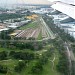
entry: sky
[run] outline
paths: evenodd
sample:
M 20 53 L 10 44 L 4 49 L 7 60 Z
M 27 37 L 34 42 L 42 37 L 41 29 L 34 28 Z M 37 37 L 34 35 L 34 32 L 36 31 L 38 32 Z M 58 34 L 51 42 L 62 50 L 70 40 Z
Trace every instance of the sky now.
M 71 3 L 75 3 L 75 0 L 0 0 L 0 5 L 2 3 L 3 4 L 7 4 L 8 2 L 8 4 L 21 3 L 26 3 L 26 4 L 28 3 L 33 4 L 31 3 L 36 4 L 49 4 L 50 2 L 57 1 L 69 2 L 69 3 L 73 2 Z
M 62 1 L 66 3 L 74 4 L 75 2 L 75 0 L 0 0 L 0 5 L 3 4 L 20 4 L 18 3 L 22 4 L 26 3 L 27 4 L 50 4 L 50 2 L 57 1 Z
M 26 4 L 28 3 L 31 4 L 29 3 L 33 4 L 31 3 L 36 4 L 49 4 L 50 2 L 51 1 L 55 1 L 57 0 L 0 0 L 0 5 L 1 3 L 4 4 L 8 4 L 21 3 L 26 3 Z

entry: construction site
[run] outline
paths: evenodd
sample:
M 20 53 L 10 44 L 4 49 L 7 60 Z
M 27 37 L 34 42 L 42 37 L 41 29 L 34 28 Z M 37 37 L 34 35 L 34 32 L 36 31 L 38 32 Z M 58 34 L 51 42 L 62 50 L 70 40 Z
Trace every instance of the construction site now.
M 24 40 L 24 39 L 29 40 L 30 38 L 33 39 L 38 40 L 42 40 L 51 39 L 49 38 L 53 39 L 54 37 L 53 33 L 51 33 L 53 32 L 49 30 L 51 29 L 47 26 L 46 25 L 46 24 L 43 19 L 43 18 L 39 16 L 33 15 L 33 17 L 28 17 L 28 18 L 33 20 L 31 22 L 20 27 L 15 30 L 14 31 L 14 32 L 10 34 L 12 38 L 12 39 L 16 38 Z M 34 19 L 34 17 L 35 17 L 35 18 Z

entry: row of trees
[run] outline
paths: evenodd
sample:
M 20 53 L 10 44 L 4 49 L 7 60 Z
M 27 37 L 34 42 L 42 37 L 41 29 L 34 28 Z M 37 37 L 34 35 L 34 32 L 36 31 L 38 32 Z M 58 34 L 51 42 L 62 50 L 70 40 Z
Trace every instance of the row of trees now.
M 39 42 L 35 43 L 37 42 L 32 42 L 22 43 L 16 42 L 12 44 L 17 48 L 22 49 L 20 50 L 25 49 L 37 50 L 41 50 L 43 48 L 43 44 Z
M 16 59 L 27 60 L 33 60 L 34 58 L 34 53 L 26 52 L 19 52 L 11 51 L 9 55 L 10 56 Z
M 7 52 L 8 51 L 4 51 L 0 52 L 0 60 L 7 60 L 9 56 L 10 57 L 16 59 L 29 60 L 33 60 L 34 58 L 34 53 L 26 52 L 17 52 L 13 51 Z
M 59 57 L 59 61 L 57 67 L 57 71 L 60 72 L 65 75 L 69 75 L 69 62 L 67 57 L 66 54 L 62 53 L 63 54 Z
M 17 14 L 0 14 L 0 19 L 1 21 L 11 19 L 18 18 L 20 18 L 25 15 Z
M 70 35 L 70 34 L 64 32 L 64 30 L 59 28 L 59 27 L 54 24 L 53 18 L 45 15 L 43 18 L 48 25 L 55 34 L 59 33 L 58 34 L 64 41 L 68 41 L 66 40 L 73 42 L 75 42 L 75 39 L 71 36 Z
M 59 51 L 59 56 L 60 54 L 59 59 L 59 61 L 56 67 L 57 71 L 63 74 L 64 75 L 69 75 L 69 62 L 65 48 L 64 49 L 64 44 L 62 43 L 65 43 L 61 40 L 57 40 L 60 38 L 55 38 L 57 39 L 51 41 L 53 42 L 55 48 Z
M 68 41 L 68 40 L 72 42 L 75 40 L 70 35 L 64 32 L 65 31 L 60 29 L 59 27 L 56 26 L 53 21 L 53 18 L 47 16 L 44 16 L 44 19 L 45 21 L 51 29 L 56 34 L 58 34 L 59 36 L 57 36 L 57 38 L 51 41 L 56 49 L 59 51 L 60 57 L 59 57 L 59 62 L 58 62 L 58 65 L 56 66 L 56 68 L 58 72 L 62 73 L 63 75 L 69 75 L 69 60 L 68 60 L 67 54 L 66 54 L 66 49 L 64 48 L 64 41 Z M 59 37 L 59 36 L 61 36 Z M 61 38 L 60 37 L 61 37 Z

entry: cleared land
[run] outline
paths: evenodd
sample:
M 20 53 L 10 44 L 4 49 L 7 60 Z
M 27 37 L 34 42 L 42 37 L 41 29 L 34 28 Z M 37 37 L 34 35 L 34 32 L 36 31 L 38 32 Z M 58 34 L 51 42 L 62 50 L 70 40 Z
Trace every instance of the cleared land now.
M 36 28 L 38 29 L 32 29 L 34 28 L 30 29 L 31 28 L 24 30 L 23 30 L 18 34 L 15 36 L 19 38 L 20 37 L 25 38 L 26 36 L 27 39 L 31 37 L 35 38 L 35 40 L 38 36 L 40 32 L 40 29 Z

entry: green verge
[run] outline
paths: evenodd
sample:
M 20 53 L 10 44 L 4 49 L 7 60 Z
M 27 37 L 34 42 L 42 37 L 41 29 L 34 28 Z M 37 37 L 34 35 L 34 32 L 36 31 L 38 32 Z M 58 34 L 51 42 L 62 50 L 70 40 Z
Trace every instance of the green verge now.
M 41 30 L 38 36 L 37 40 L 42 40 L 42 33 Z

